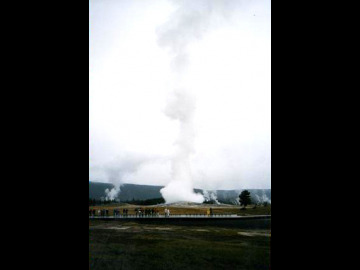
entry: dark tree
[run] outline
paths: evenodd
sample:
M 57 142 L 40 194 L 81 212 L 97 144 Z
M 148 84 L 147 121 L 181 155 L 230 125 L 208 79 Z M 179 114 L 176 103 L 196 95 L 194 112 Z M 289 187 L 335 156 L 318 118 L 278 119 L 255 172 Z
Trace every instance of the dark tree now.
M 251 204 L 251 199 L 250 192 L 246 190 L 244 190 L 244 192 L 243 190 L 239 196 L 240 201 L 240 205 L 244 207 L 244 210 L 247 205 Z

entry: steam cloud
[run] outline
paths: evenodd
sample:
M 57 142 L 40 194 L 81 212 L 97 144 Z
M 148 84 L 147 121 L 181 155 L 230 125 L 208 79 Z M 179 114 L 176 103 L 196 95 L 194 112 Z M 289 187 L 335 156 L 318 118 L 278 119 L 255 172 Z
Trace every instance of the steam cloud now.
M 121 191 L 121 186 L 123 182 L 123 179 L 126 175 L 135 174 L 142 165 L 150 159 L 148 157 L 140 156 L 133 154 L 128 153 L 121 155 L 123 156 L 119 156 L 112 162 L 104 166 L 95 167 L 94 170 L 98 170 L 105 174 L 106 179 L 107 177 L 107 182 L 111 183 L 115 186 L 111 190 L 107 189 L 105 190 L 106 196 L 105 200 L 117 200 L 118 196 Z
M 118 196 L 118 195 L 121 190 L 120 191 L 120 186 L 116 186 L 110 190 L 108 189 L 105 190 L 106 196 L 106 200 L 115 200 Z
M 175 144 L 177 148 L 175 154 L 172 158 L 172 181 L 164 188 L 160 191 L 167 203 L 171 203 L 179 201 L 188 201 L 200 203 L 204 201 L 202 194 L 195 194 L 193 190 L 193 186 L 191 174 L 190 159 L 191 154 L 194 152 L 194 131 L 193 116 L 195 109 L 195 102 L 192 96 L 184 89 L 181 90 L 175 90 L 173 96 L 165 110 L 166 115 L 172 119 L 179 121 L 180 125 L 179 136 Z
M 219 200 L 218 202 L 216 191 L 209 191 L 205 190 L 204 189 L 203 194 L 205 201 L 211 202 L 212 201 L 216 203 L 216 204 L 220 204 Z
M 179 201 L 187 201 L 201 203 L 204 201 L 204 195 L 194 192 L 191 173 L 190 158 L 194 151 L 194 139 L 195 135 L 193 119 L 196 107 L 194 98 L 188 89 L 184 88 L 177 88 L 173 93 L 173 95 L 166 108 L 165 114 L 172 119 L 178 120 L 180 125 L 179 136 L 175 144 L 177 148 L 175 154 L 172 159 L 172 180 L 165 188 L 161 189 L 161 193 L 167 203 L 171 203 Z M 176 1 L 178 8 L 169 19 L 158 31 L 159 36 L 158 41 L 159 45 L 169 49 L 172 54 L 172 68 L 179 81 L 181 85 L 181 79 L 183 74 L 186 70 L 189 60 L 187 48 L 190 43 L 201 38 L 208 29 L 216 12 L 221 10 L 217 4 L 218 2 L 211 0 L 203 1 Z
M 271 204 L 271 201 L 266 194 L 264 190 L 263 191 L 261 195 L 255 194 L 256 199 L 258 203 L 262 203 L 261 204 L 266 202 Z

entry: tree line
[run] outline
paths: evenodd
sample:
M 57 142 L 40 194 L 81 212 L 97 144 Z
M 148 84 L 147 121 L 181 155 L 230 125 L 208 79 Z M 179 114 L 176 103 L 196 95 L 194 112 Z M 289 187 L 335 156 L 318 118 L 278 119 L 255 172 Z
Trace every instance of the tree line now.
M 104 205 L 113 204 L 118 202 L 119 201 L 113 200 L 100 200 L 89 198 L 89 206 Z
M 120 202 L 122 203 L 126 203 L 136 205 L 155 205 L 165 203 L 165 200 L 162 198 L 158 198 L 143 200 L 135 200 L 134 198 L 131 200 L 122 201 Z M 100 200 L 89 198 L 89 206 L 108 205 L 110 204 L 119 203 L 120 201 L 114 200 Z

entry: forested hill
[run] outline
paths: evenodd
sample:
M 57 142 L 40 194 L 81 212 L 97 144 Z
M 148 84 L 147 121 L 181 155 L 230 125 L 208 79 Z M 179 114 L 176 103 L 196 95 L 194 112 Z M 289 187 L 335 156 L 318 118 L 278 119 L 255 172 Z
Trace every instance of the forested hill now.
M 161 198 L 160 189 L 164 187 L 160 186 L 141 185 L 131 184 L 125 184 L 121 186 L 121 191 L 118 199 L 121 201 L 129 201 L 134 199 L 137 200 L 144 200 L 157 198 Z M 107 189 L 111 189 L 114 187 L 112 184 L 92 182 L 89 182 L 89 198 L 95 199 L 99 200 L 106 197 L 105 190 Z
M 121 191 L 119 194 L 118 200 L 122 201 L 141 200 L 145 200 L 157 198 L 162 198 L 160 190 L 163 186 L 140 185 L 132 184 L 125 184 L 121 186 Z M 99 200 L 106 198 L 105 190 L 113 188 L 113 184 L 93 182 L 89 182 L 89 198 Z M 240 189 L 238 190 L 220 190 L 214 191 L 216 195 L 218 200 L 222 202 L 235 203 L 241 191 Z M 248 189 L 250 192 L 254 201 L 263 200 L 271 201 L 271 189 Z M 201 189 L 195 189 L 196 192 L 204 193 Z

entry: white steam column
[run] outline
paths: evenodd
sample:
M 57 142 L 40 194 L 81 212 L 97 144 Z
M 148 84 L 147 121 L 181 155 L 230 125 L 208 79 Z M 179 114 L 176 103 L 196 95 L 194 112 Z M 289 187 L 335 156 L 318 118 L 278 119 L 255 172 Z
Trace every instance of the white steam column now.
M 163 47 L 168 49 L 172 55 L 172 68 L 175 78 L 176 87 L 171 98 L 166 107 L 165 114 L 172 119 L 179 121 L 179 136 L 175 143 L 176 149 L 175 153 L 172 159 L 172 178 L 170 183 L 160 191 L 166 202 L 169 203 L 183 201 L 202 203 L 204 199 L 203 195 L 195 193 L 191 173 L 190 158 L 194 151 L 194 126 L 193 119 L 196 107 L 194 98 L 186 87 L 179 87 L 182 83 L 182 78 L 189 61 L 187 50 L 187 46 L 193 41 L 201 37 L 208 27 L 213 8 L 214 1 L 177 1 L 178 6 L 167 22 L 158 29 L 158 44 Z

